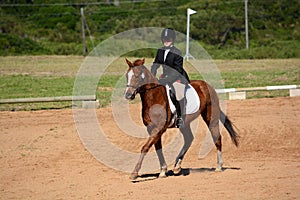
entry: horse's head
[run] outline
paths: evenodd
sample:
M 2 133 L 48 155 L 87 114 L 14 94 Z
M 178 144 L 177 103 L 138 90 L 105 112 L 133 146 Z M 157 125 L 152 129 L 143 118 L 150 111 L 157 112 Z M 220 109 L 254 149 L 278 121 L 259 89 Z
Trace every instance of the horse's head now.
M 143 65 L 146 59 L 139 59 L 133 62 L 133 63 L 126 59 L 126 61 L 129 67 L 126 73 L 127 84 L 125 92 L 125 98 L 130 100 L 134 99 L 136 94 L 138 93 L 138 89 L 142 86 L 147 83 L 147 80 L 145 80 L 147 75 L 145 74 L 149 72 L 149 70 Z

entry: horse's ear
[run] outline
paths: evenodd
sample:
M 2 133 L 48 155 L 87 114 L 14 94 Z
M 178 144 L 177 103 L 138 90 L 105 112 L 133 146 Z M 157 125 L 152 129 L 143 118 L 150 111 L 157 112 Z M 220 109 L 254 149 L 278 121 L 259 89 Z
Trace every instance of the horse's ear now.
M 131 63 L 126 57 L 125 59 L 129 67 L 133 67 L 132 61 Z
M 143 58 L 142 61 L 142 66 L 145 62 L 145 58 Z

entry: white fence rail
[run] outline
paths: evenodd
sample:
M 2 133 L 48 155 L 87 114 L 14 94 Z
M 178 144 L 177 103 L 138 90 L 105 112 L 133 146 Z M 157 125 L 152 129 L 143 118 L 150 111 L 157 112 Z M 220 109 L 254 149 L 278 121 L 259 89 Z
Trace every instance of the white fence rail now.
M 246 99 L 246 92 L 253 91 L 261 91 L 280 90 L 289 90 L 290 96 L 300 96 L 300 85 L 280 85 L 278 86 L 269 86 L 261 87 L 243 88 L 233 88 L 219 89 L 215 90 L 220 94 L 229 93 L 229 99 Z
M 0 104 L 17 103 L 34 103 L 49 102 L 53 102 L 70 101 L 96 101 L 96 96 L 94 95 L 90 95 L 88 96 L 65 96 L 51 97 L 47 97 L 29 98 L 24 98 L 6 99 L 0 99 Z
M 229 93 L 229 99 L 246 99 L 246 92 L 248 91 L 279 90 L 289 90 L 290 92 L 290 96 L 300 96 L 300 85 L 281 85 L 279 86 L 267 86 L 263 87 L 241 88 L 234 88 L 220 89 L 216 89 L 217 93 L 221 94 L 228 93 Z M 51 102 L 72 101 L 94 102 L 96 106 L 97 104 L 96 95 L 89 95 L 85 96 L 66 96 L 50 97 L 28 98 L 3 99 L 0 99 L 0 104 L 22 103 L 32 103 Z

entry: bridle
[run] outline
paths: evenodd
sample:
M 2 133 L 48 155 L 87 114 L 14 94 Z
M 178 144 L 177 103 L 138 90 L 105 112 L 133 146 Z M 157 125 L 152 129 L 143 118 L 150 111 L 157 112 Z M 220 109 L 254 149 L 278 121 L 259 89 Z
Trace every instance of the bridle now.
M 144 73 L 145 75 L 144 70 L 144 66 L 142 66 L 142 72 L 138 75 L 133 74 L 135 78 L 137 78 L 141 77 L 141 78 L 137 84 L 137 86 L 132 85 L 128 84 L 127 83 L 126 87 L 130 87 L 136 90 L 139 90 L 137 89 L 144 85 L 143 83 L 145 82 L 145 77 Z M 139 66 L 133 66 L 135 67 L 131 67 L 134 68 Z
M 127 83 L 126 87 L 130 87 L 134 89 L 136 91 L 133 93 L 140 93 L 144 92 L 148 90 L 155 89 L 155 88 L 163 86 L 164 88 L 164 85 L 159 84 L 155 84 L 151 87 L 143 87 L 145 84 L 145 76 L 143 75 L 145 71 L 144 66 L 142 68 L 142 72 L 138 75 L 134 75 L 136 79 L 137 78 L 141 77 L 141 78 L 138 83 L 137 86 L 132 85 L 128 85 Z M 137 67 L 139 66 L 135 66 L 131 68 Z

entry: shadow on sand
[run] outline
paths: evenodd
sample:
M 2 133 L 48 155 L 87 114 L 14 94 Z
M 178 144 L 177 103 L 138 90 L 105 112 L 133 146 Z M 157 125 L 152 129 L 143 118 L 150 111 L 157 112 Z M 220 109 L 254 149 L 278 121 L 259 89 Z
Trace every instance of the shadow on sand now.
M 182 168 L 181 172 L 178 174 L 174 174 L 172 170 L 168 170 L 167 174 L 166 172 L 167 177 L 172 176 L 187 176 L 193 173 L 198 173 L 215 172 L 216 170 L 216 168 Z M 131 181 L 135 183 L 140 182 L 148 181 L 157 179 L 159 177 L 159 173 L 151 173 L 147 174 L 143 174 L 137 177 L 139 178 L 136 179 Z M 229 170 L 240 170 L 240 168 L 236 167 L 223 167 L 223 172 Z

